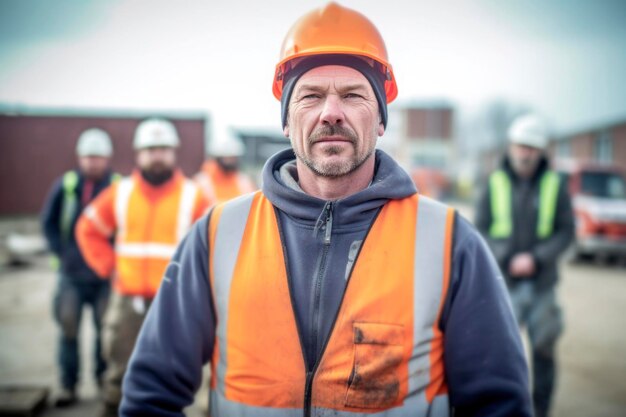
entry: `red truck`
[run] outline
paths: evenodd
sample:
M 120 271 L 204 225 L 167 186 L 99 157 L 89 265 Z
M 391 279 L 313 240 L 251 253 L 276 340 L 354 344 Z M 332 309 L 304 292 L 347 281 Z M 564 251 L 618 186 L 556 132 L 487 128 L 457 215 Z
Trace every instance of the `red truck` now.
M 623 169 L 618 166 L 593 163 L 571 162 L 557 162 L 554 167 L 561 175 L 563 180 L 567 181 L 572 200 L 576 223 L 576 242 L 574 247 L 575 257 L 591 256 L 605 258 L 611 256 L 626 257 L 626 182 Z

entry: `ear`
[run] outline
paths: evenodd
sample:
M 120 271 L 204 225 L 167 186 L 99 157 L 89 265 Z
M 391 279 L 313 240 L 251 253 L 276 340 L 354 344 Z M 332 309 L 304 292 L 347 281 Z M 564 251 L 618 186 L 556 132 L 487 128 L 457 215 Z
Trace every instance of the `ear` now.
M 385 128 L 381 121 L 378 126 L 377 131 L 378 136 L 381 137 L 384 135 L 385 129 Z
M 288 122 L 283 128 L 283 133 L 286 138 L 289 138 L 289 127 Z

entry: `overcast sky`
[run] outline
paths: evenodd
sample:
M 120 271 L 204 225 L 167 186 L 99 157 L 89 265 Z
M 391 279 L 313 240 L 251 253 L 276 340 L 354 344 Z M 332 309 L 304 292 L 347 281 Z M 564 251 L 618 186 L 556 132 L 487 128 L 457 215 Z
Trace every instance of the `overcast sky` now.
M 271 81 L 283 37 L 297 17 L 326 2 L 285 0 L 171 1 L 1 0 L 0 5 L 0 102 L 32 106 L 154 110 L 198 110 L 211 112 L 219 125 L 279 127 L 279 104 L 271 94 Z M 346 0 L 339 2 L 366 14 L 377 26 L 384 37 L 399 86 L 398 104 L 416 99 L 447 99 L 464 109 L 499 98 L 527 104 L 545 115 L 559 131 L 570 130 L 626 119 L 626 0 L 438 1 Z

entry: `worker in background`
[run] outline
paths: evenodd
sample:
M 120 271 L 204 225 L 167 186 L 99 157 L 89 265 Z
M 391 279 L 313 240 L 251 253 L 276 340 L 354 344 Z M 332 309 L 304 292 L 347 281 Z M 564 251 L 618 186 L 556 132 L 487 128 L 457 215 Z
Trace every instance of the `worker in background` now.
M 103 280 L 111 279 L 113 291 L 104 321 L 103 338 L 103 349 L 108 365 L 104 380 L 103 395 L 104 405 L 101 416 L 118 416 L 122 379 L 139 330 L 149 307 L 162 279 L 169 279 L 165 269 L 176 247 L 196 220 L 206 211 L 207 203 L 197 186 L 176 167 L 176 149 L 179 145 L 179 137 L 173 124 L 163 119 L 149 119 L 140 123 L 136 131 L 133 144 L 136 151 L 137 170 L 105 191 L 87 207 L 77 226 L 77 239 L 81 250 L 87 262 Z
M 143 328 L 125 379 L 121 416 L 181 416 L 200 384 L 202 364 L 211 362 L 210 416 L 392 415 L 407 416 L 531 416 L 527 371 L 521 340 L 498 268 L 480 235 L 452 209 L 418 194 L 409 176 L 390 156 L 374 148 L 387 123 L 387 104 L 397 97 L 397 87 L 382 38 L 374 25 L 363 15 L 333 2 L 298 19 L 285 39 L 272 90 L 281 103 L 283 129 L 293 148 L 273 155 L 264 166 L 262 190 L 218 205 L 194 227 L 176 253 Z
M 550 403 L 555 384 L 556 370 L 555 350 L 557 341 L 563 329 L 562 313 L 556 298 L 555 289 L 558 279 L 558 259 L 574 239 L 574 223 L 571 204 L 566 185 L 555 172 L 550 170 L 545 150 L 548 142 L 548 133 L 544 122 L 537 115 L 528 114 L 520 117 L 513 122 L 508 132 L 509 145 L 508 152 L 500 167 L 490 175 L 488 184 L 476 207 L 476 225 L 488 242 L 504 274 L 519 326 L 527 326 L 532 354 L 534 416 L 541 417 L 549 415 Z
M 210 158 L 203 165 L 200 171 L 195 175 L 194 180 L 201 189 L 207 199 L 212 205 L 232 199 L 246 193 L 256 190 L 256 187 L 249 177 L 240 171 L 240 159 L 244 154 L 244 146 L 237 138 L 233 137 L 230 131 L 225 135 L 210 142 L 209 151 Z
M 58 363 L 60 368 L 61 390 L 55 401 L 55 406 L 62 407 L 74 404 L 77 400 L 76 386 L 79 380 L 81 360 L 79 354 L 79 331 L 83 308 L 88 305 L 91 309 L 95 329 L 94 370 L 97 385 L 101 384 L 106 365 L 101 353 L 100 332 L 102 320 L 109 297 L 110 286 L 108 282 L 100 280 L 95 272 L 87 265 L 78 248 L 74 233 L 77 220 L 83 210 L 100 192 L 111 184 L 115 177 L 110 168 L 110 162 L 113 150 L 109 135 L 103 130 L 93 128 L 84 131 L 79 137 L 76 148 L 79 169 L 68 171 L 55 182 L 47 198 L 42 216 L 43 230 L 49 246 L 54 256 L 53 261 L 59 272 L 57 288 L 53 304 L 55 319 L 59 325 L 61 333 L 58 351 Z

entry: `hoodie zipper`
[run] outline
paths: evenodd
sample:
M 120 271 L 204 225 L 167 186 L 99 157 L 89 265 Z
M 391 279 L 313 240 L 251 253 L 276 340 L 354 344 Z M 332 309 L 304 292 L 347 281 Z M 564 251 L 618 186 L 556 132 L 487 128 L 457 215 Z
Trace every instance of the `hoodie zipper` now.
M 351 279 L 352 273 L 354 270 L 354 265 L 348 278 L 338 307 L 334 317 L 328 334 L 323 343 L 322 347 L 318 353 L 313 366 L 313 369 L 309 370 L 307 364 L 304 404 L 305 407 L 304 412 L 304 417 L 310 417 L 312 410 L 311 404 L 312 390 L 312 382 L 321 360 L 326 349 L 329 341 L 334 331 L 335 325 L 340 311 L 343 304 L 346 292 Z M 380 207 L 372 220 L 364 237 L 363 242 L 360 247 L 358 252 L 355 257 L 354 264 L 357 263 L 359 256 L 371 229 L 376 221 L 381 210 Z M 332 228 L 332 203 L 329 203 L 330 207 L 330 218 L 327 216 L 327 234 L 329 226 Z M 328 240 L 328 245 L 325 245 L 325 253 L 330 244 L 330 237 Z M 317 331 L 317 326 L 314 330 Z
M 320 330 L 319 318 L 321 309 L 321 293 L 322 283 L 326 274 L 327 266 L 327 258 L 330 250 L 333 222 L 333 202 L 326 202 L 323 213 L 325 217 L 324 224 L 323 247 L 318 266 L 318 270 L 315 279 L 313 293 L 311 320 L 311 331 L 309 345 L 310 351 L 317 352 L 318 338 Z
M 326 349 L 333 332 L 340 311 L 354 270 L 354 265 L 345 286 L 339 305 L 332 322 L 329 333 L 325 339 L 321 349 L 318 353 L 312 369 L 309 366 L 302 333 L 298 320 L 295 320 L 301 347 L 301 351 L 306 372 L 305 381 L 303 412 L 304 417 L 311 417 L 312 409 L 312 396 L 313 380 L 321 359 Z M 287 250 L 284 240 L 284 236 L 278 211 L 275 207 L 275 211 L 286 270 L 293 317 L 297 317 L 295 305 L 293 286 L 292 280 L 289 272 Z M 330 246 L 333 222 L 332 215 L 333 202 L 328 202 L 324 208 L 329 211 L 325 220 L 326 226 L 324 241 L 325 242 L 323 256 L 325 257 Z M 355 257 L 354 264 L 357 262 L 361 251 L 370 232 L 380 213 L 380 208 L 372 220 L 365 235 L 359 251 Z M 315 330 L 317 334 L 317 326 Z
M 325 230 L 324 241 L 325 246 L 329 246 L 331 242 L 332 229 L 333 225 L 333 202 L 329 202 L 325 205 L 326 213 L 327 217 L 326 218 Z
M 330 248 L 333 222 L 333 202 L 327 202 L 324 209 L 326 214 L 324 236 L 324 244 L 315 283 L 314 292 L 314 296 L 312 305 L 313 309 L 312 314 L 311 339 L 311 346 L 316 348 L 319 331 L 319 320 L 321 296 L 321 289 L 322 283 L 327 267 L 326 265 L 328 253 Z

